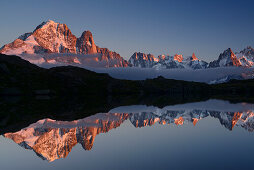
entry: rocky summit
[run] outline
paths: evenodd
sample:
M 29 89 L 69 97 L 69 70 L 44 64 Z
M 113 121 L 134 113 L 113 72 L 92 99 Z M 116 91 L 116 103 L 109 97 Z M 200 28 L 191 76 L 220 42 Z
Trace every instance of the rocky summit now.
M 179 53 L 172 56 L 168 55 L 163 55 L 155 56 L 151 54 L 147 54 L 140 52 L 135 52 L 128 61 L 127 61 L 117 53 L 109 50 L 108 48 L 101 48 L 96 45 L 92 33 L 88 30 L 83 32 L 79 38 L 72 34 L 71 30 L 66 25 L 49 20 L 47 22 L 43 22 L 36 27 L 34 31 L 23 34 L 11 43 L 5 45 L 0 49 L 0 53 L 10 55 L 16 55 L 32 63 L 43 66 L 51 65 L 49 67 L 63 65 L 71 65 L 85 67 L 135 67 L 144 68 L 167 69 L 201 69 L 221 67 L 252 67 L 254 64 L 254 49 L 249 46 L 239 52 L 234 53 L 231 48 L 229 48 L 220 54 L 217 60 L 215 60 L 209 63 L 199 59 L 194 53 L 190 56 L 185 57 Z
M 254 66 L 254 50 L 252 47 L 248 46 L 248 47 L 239 52 L 234 53 L 231 48 L 229 48 L 219 55 L 218 59 L 213 61 L 209 63 L 205 61 L 198 59 L 194 52 L 191 56 L 187 57 L 183 57 L 183 55 L 175 54 L 174 56 L 164 55 L 159 55 L 158 57 L 154 57 L 154 55 L 150 54 L 146 54 L 138 52 L 134 53 L 129 60 L 129 62 L 132 66 L 137 67 L 144 68 L 148 68 L 163 69 L 161 68 L 170 69 L 195 69 L 193 70 L 200 69 L 212 68 L 223 67 L 246 67 L 248 68 Z M 153 57 L 148 57 L 151 56 Z
M 129 62 L 132 66 L 136 67 L 145 68 L 152 68 L 159 69 L 163 68 L 168 69 L 178 68 L 183 69 L 183 68 L 196 69 L 202 69 L 207 68 L 208 63 L 204 61 L 198 59 L 194 53 L 193 54 L 192 56 L 185 58 L 183 58 L 183 55 L 180 55 L 176 54 L 173 56 L 169 56 L 161 55 L 157 57 L 153 57 L 155 56 L 151 54 L 137 53 L 137 52 L 133 54 L 129 60 Z
M 20 36 L 15 40 L 11 43 L 5 45 L 0 49 L 0 53 L 10 55 L 18 55 L 32 63 L 39 64 L 45 63 L 56 64 L 77 64 L 88 63 L 89 66 L 97 66 L 96 63 L 101 67 L 124 67 L 128 66 L 128 62 L 121 57 L 117 52 L 113 52 L 106 48 L 101 48 L 95 45 L 91 31 L 84 31 L 78 39 L 71 31 L 66 24 L 57 23 L 53 21 L 49 20 L 42 23 L 32 32 L 26 33 Z

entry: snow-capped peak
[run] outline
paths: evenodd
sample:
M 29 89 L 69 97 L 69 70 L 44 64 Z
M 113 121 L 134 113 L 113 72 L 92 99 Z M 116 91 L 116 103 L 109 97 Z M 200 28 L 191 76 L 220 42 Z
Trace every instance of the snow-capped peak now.
M 92 33 L 88 30 L 82 33 L 81 37 L 77 39 L 77 43 L 76 45 L 77 49 L 77 53 L 80 53 L 93 54 L 97 53 L 97 48 L 93 39 Z
M 34 32 L 38 29 L 42 28 L 43 26 L 45 28 L 50 25 L 57 25 L 61 23 L 53 22 L 55 21 L 48 19 L 50 20 L 44 21 L 35 28 Z
M 235 55 L 231 48 L 228 48 L 228 49 L 224 51 L 224 52 L 220 54 L 219 59 L 227 58 L 231 57 Z
M 38 25 L 34 31 L 23 34 L 11 43 L 7 44 L 0 48 L 0 53 L 11 55 L 18 55 L 35 64 L 39 62 L 34 62 L 28 54 L 34 55 L 39 58 L 40 63 L 43 62 L 57 63 L 58 62 L 55 58 L 50 60 L 50 61 L 46 59 L 49 54 L 53 54 L 54 57 L 60 57 L 59 53 L 64 54 L 73 54 L 72 58 L 76 59 L 67 63 L 64 61 L 71 61 L 67 58 L 59 64 L 73 64 L 79 63 L 80 60 L 76 60 L 77 55 L 97 55 L 93 60 L 99 65 L 98 62 L 101 62 L 102 67 L 126 67 L 131 65 L 135 67 L 155 67 L 156 69 L 165 68 L 171 69 L 172 68 L 183 68 L 202 69 L 207 68 L 207 62 L 198 59 L 194 53 L 189 57 L 184 58 L 183 56 L 177 54 L 173 56 L 165 55 L 160 55 L 156 57 L 151 54 L 137 53 L 130 58 L 129 62 L 123 59 L 118 53 L 110 51 L 106 48 L 101 48 L 95 45 L 91 31 L 84 31 L 78 39 L 75 35 L 74 36 L 66 24 L 59 23 L 52 20 L 42 22 L 40 25 Z M 248 45 L 246 48 L 238 53 L 235 53 L 229 48 L 222 53 L 217 60 L 210 62 L 208 67 L 218 67 L 237 66 L 252 67 L 254 64 L 254 49 Z
M 20 36 L 15 40 L 11 43 L 5 45 L 0 49 L 0 53 L 11 55 L 18 55 L 23 58 L 35 64 L 38 64 L 38 62 L 34 62 L 31 58 L 37 58 L 40 64 L 44 62 L 49 63 L 64 64 L 78 64 L 91 65 L 95 67 L 124 67 L 128 66 L 128 62 L 121 57 L 118 53 L 110 51 L 106 48 L 100 48 L 96 46 L 91 32 L 89 31 L 84 31 L 80 38 L 75 37 L 67 26 L 66 24 L 59 23 L 52 20 L 49 20 L 44 22 L 37 26 L 33 32 L 29 32 L 24 34 Z M 77 60 L 76 57 L 84 55 L 89 55 L 94 54 L 93 59 L 88 59 L 87 57 L 83 57 Z M 64 59 L 62 57 L 59 61 L 57 57 L 66 54 L 72 54 L 72 56 Z M 50 61 L 46 58 L 51 54 Z M 86 62 L 83 60 L 87 58 Z M 79 62 L 82 60 L 84 62 Z M 70 59 L 74 58 L 75 60 Z
M 218 67 L 235 66 L 241 66 L 241 63 L 234 53 L 231 48 L 228 48 L 228 49 L 224 51 L 224 52 L 220 54 L 218 60 L 212 61 L 214 62 L 209 63 L 209 67 Z
M 159 59 L 153 55 L 151 54 L 147 54 L 139 52 L 136 52 L 130 57 L 129 62 L 130 64 L 135 67 L 148 68 L 149 68 L 153 67 L 155 63 L 159 61 Z
M 191 58 L 193 61 L 198 60 L 198 59 L 195 54 L 194 52 L 192 55 L 192 58 Z
M 175 54 L 174 56 L 164 55 L 159 55 L 158 57 L 154 57 L 154 56 L 150 54 L 138 53 L 136 52 L 131 56 L 129 61 L 134 67 L 151 68 L 151 67 L 157 69 L 165 68 L 170 69 L 174 68 L 177 69 L 189 68 L 194 69 L 202 69 L 207 67 L 207 63 L 203 61 L 197 59 L 197 58 L 194 53 L 191 57 L 184 59 L 183 55 Z
M 254 58 L 254 50 L 251 46 L 247 46 L 247 47 L 238 53 L 236 54 L 239 55 L 245 56 L 250 58 L 250 57 Z
M 176 61 L 181 62 L 183 61 L 183 56 L 181 55 L 175 54 L 174 56 L 174 60 L 178 60 Z

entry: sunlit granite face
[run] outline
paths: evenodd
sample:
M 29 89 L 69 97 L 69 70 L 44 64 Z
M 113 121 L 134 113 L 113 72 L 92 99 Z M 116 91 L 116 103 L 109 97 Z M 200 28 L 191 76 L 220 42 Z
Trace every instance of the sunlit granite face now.
M 133 106 L 131 110 L 125 113 L 113 112 L 105 113 L 101 113 L 82 119 L 71 121 L 59 121 L 48 119 L 40 120 L 26 128 L 14 133 L 8 133 L 4 134 L 4 137 L 11 139 L 16 143 L 25 148 L 33 150 L 37 155 L 43 159 L 51 162 L 58 159 L 67 157 L 73 147 L 79 143 L 86 150 L 91 150 L 96 136 L 101 133 L 107 133 L 112 129 L 117 128 L 125 121 L 130 121 L 133 126 L 137 128 L 141 128 L 145 126 L 152 126 L 157 123 L 167 126 L 184 126 L 184 124 L 190 123 L 197 128 L 199 121 L 207 117 L 211 117 L 219 120 L 220 124 L 231 131 L 236 127 L 241 127 L 250 132 L 253 132 L 254 128 L 254 115 L 253 111 L 246 108 L 238 108 L 236 112 L 232 111 L 221 111 L 221 109 L 212 108 L 204 109 L 206 108 L 197 109 L 180 107 L 179 109 L 174 107 L 170 108 L 166 107 L 162 109 L 155 108 L 149 109 L 149 107 L 143 110 L 138 109 L 134 111 L 137 106 Z

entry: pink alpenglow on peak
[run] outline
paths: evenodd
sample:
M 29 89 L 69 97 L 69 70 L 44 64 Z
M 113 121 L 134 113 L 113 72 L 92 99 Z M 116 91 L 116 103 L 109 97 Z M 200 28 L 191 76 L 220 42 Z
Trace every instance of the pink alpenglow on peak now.
M 79 38 L 72 34 L 71 30 L 67 26 L 66 24 L 59 23 L 49 20 L 37 26 L 33 32 L 29 32 L 22 35 L 12 42 L 3 46 L 0 50 L 0 53 L 11 55 L 16 55 L 30 62 L 46 68 L 63 65 L 70 65 L 82 67 L 97 67 L 101 68 L 116 67 L 132 67 L 162 69 L 202 69 L 222 67 L 245 67 L 249 68 L 254 66 L 254 49 L 249 46 L 241 51 L 235 53 L 229 48 L 219 55 L 218 59 L 209 63 L 205 61 L 198 59 L 194 52 L 192 56 L 184 57 L 183 55 L 175 54 L 174 56 L 166 55 L 162 55 L 156 56 L 139 52 L 135 52 L 128 61 L 127 61 L 117 53 L 109 50 L 108 48 L 101 48 L 96 45 L 92 33 L 88 30 L 83 32 Z
M 198 60 L 198 59 L 195 54 L 194 52 L 192 55 L 192 60 L 195 61 L 193 60 Z
M 175 54 L 174 56 L 174 60 L 178 60 L 176 61 L 181 62 L 183 61 L 183 56 L 181 55 Z
M 136 52 L 130 57 L 129 62 L 130 64 L 135 67 L 146 68 L 165 69 L 185 69 L 183 68 L 192 69 L 203 69 L 207 68 L 207 64 L 208 65 L 205 61 L 199 60 L 198 59 L 193 52 L 193 55 L 190 57 L 184 58 L 183 55 L 175 54 L 174 56 L 164 55 L 159 55 L 158 57 L 154 57 L 154 55 L 141 53 L 140 52 L 138 53 Z
M 44 22 L 37 26 L 33 32 L 26 33 L 20 36 L 15 40 L 11 43 L 5 45 L 0 49 L 0 53 L 11 55 L 17 55 L 31 62 L 31 63 L 38 64 L 37 60 L 33 60 L 30 58 L 36 58 L 40 61 L 44 61 L 45 64 L 63 64 L 80 65 L 96 67 L 128 67 L 128 62 L 121 57 L 118 53 L 110 51 L 106 48 L 101 48 L 96 46 L 91 31 L 84 31 L 79 38 L 72 34 L 71 30 L 64 24 L 59 23 L 49 20 Z M 69 57 L 76 59 L 74 60 L 69 60 Z M 66 54 L 68 54 L 68 58 Z

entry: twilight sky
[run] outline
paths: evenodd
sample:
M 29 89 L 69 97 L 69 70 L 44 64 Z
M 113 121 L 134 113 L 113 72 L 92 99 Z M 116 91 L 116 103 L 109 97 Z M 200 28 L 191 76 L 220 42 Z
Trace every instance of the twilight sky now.
M 195 52 L 198 58 L 210 61 L 216 59 L 221 52 L 230 46 L 234 51 L 238 51 L 249 45 L 254 47 L 254 0 L 190 0 L 130 0 L 89 0 L 91 1 L 80 0 L 1 0 L 0 11 L 1 20 L 0 35 L 0 46 L 13 41 L 20 35 L 24 33 L 33 31 L 37 25 L 44 21 L 50 19 L 56 22 L 65 23 L 71 30 L 73 34 L 79 37 L 84 30 L 90 30 L 93 34 L 96 45 L 109 48 L 109 49 L 117 52 L 127 60 L 133 53 L 137 51 L 154 54 L 156 56 L 160 54 L 168 54 L 173 55 L 176 53 L 188 56 Z

